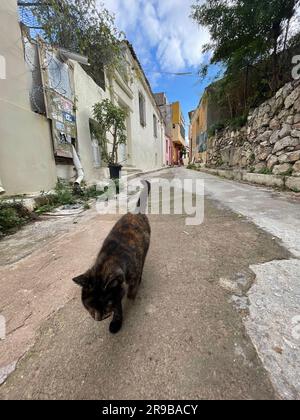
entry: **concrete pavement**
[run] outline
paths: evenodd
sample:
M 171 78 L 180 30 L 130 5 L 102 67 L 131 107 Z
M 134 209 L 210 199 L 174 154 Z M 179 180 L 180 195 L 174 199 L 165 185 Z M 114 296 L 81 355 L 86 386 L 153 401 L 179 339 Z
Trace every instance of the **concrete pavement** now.
M 93 260 L 105 236 L 118 217 L 96 215 L 93 209 L 74 225 L 71 220 L 61 235 L 57 230 L 55 236 L 47 236 L 23 258 L 16 263 L 9 255 L 0 269 L 0 285 L 1 289 L 0 312 L 8 319 L 8 337 L 0 343 L 0 368 L 11 366 L 21 358 L 15 370 L 0 388 L 0 399 L 22 398 L 47 399 L 113 399 L 156 398 L 260 399 L 293 398 L 300 396 L 292 371 L 298 370 L 297 347 L 286 353 L 282 334 L 278 339 L 275 319 L 269 338 L 265 333 L 272 318 L 272 307 L 262 326 L 262 315 L 268 297 L 263 268 L 282 260 L 295 275 L 297 270 L 299 243 L 289 224 L 297 225 L 300 205 L 291 198 L 253 187 L 182 169 L 175 169 L 157 174 L 164 178 L 204 177 L 206 182 L 205 219 L 202 225 L 194 227 L 185 226 L 185 215 L 169 216 L 150 216 L 153 234 L 142 285 L 136 302 L 126 308 L 125 324 L 120 334 L 114 337 L 109 335 L 107 322 L 98 324 L 88 317 L 80 302 L 80 292 L 71 281 L 72 276 L 86 269 Z M 275 273 L 283 272 L 287 287 L 283 304 L 290 305 L 291 285 L 285 266 L 281 266 Z M 242 294 L 234 297 L 224 285 L 235 282 L 243 283 Z M 254 195 L 258 193 L 257 203 L 268 198 L 268 207 L 254 209 Z M 281 205 L 288 213 L 289 223 L 279 216 Z M 272 232 L 266 224 L 271 214 L 276 220 Z M 297 302 L 293 299 L 293 307 L 287 313 L 289 317 L 298 312 Z M 288 365 L 290 373 L 284 376 L 281 369 Z M 280 309 L 280 299 L 276 296 L 276 310 Z M 256 274 L 258 280 L 248 293 Z M 261 299 L 257 307 L 257 293 Z M 256 220 L 255 213 L 262 214 Z M 275 239 L 275 228 L 279 239 Z M 295 338 L 292 345 L 297 346 Z
M 205 183 L 205 192 L 207 197 L 215 200 L 218 206 L 229 209 L 233 211 L 272 235 L 274 240 L 283 245 L 291 254 L 290 258 L 283 261 L 274 260 L 266 264 L 251 265 L 250 269 L 256 277 L 254 286 L 247 295 L 249 302 L 249 316 L 245 320 L 246 329 L 254 344 L 260 357 L 269 373 L 272 381 L 282 398 L 289 399 L 300 399 L 300 270 L 300 198 L 298 194 L 277 191 L 270 189 L 222 179 L 203 173 L 183 170 L 175 175 L 182 178 L 190 177 L 203 179 Z

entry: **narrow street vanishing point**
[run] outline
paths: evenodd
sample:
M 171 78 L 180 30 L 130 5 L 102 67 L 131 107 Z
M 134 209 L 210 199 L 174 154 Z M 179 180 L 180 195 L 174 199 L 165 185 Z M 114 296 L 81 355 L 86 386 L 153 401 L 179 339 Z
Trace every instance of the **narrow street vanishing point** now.
M 90 400 L 96 400 L 96 415 L 202 414 L 199 400 L 300 400 L 300 0 L 87 0 L 0 0 L 0 400 Z
M 152 231 L 152 244 L 146 263 L 142 284 L 136 302 L 127 306 L 124 327 L 118 335 L 110 336 L 107 322 L 95 323 L 81 305 L 79 291 L 71 280 L 73 276 L 84 271 L 93 261 L 101 243 L 119 216 L 101 216 L 92 209 L 80 217 L 48 220 L 29 225 L 13 237 L 9 237 L 1 242 L 1 309 L 9 321 L 8 338 L 1 342 L 0 365 L 13 372 L 0 388 L 0 399 L 258 399 L 299 398 L 299 342 L 292 339 L 292 317 L 300 313 L 299 296 L 300 243 L 298 234 L 300 226 L 300 202 L 287 193 L 276 193 L 271 190 L 219 179 L 213 176 L 180 168 L 164 170 L 147 177 L 152 182 L 156 179 L 188 178 L 199 177 L 205 180 L 205 220 L 201 226 L 185 227 L 185 215 L 150 216 Z M 39 232 L 38 238 L 32 232 Z

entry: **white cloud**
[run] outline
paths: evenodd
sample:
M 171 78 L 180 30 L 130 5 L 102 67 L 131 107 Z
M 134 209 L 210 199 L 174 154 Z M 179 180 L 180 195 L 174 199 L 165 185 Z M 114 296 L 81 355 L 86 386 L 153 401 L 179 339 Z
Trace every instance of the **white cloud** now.
M 199 27 L 189 16 L 191 11 L 190 6 L 196 1 L 190 0 L 104 0 L 105 6 L 116 15 L 116 23 L 119 29 L 123 30 L 126 34 L 128 38 L 132 41 L 142 63 L 150 71 L 156 71 L 177 72 L 192 68 L 198 68 L 203 59 L 202 46 L 210 40 L 207 31 Z M 157 63 L 153 63 L 151 59 L 151 51 L 155 54 Z
M 168 38 L 162 39 L 158 47 L 157 53 L 157 57 L 163 70 L 168 71 L 175 72 L 181 70 L 185 68 L 186 61 L 183 55 L 182 41 L 176 36 L 173 35 Z

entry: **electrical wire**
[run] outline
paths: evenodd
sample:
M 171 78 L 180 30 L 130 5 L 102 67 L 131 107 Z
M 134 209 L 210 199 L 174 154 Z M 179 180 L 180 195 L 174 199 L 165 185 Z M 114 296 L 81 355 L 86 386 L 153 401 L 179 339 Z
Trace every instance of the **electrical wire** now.
M 182 76 L 196 76 L 197 74 L 198 73 L 188 72 L 169 72 L 157 71 L 151 70 L 149 71 L 144 71 L 147 73 L 161 75 Z

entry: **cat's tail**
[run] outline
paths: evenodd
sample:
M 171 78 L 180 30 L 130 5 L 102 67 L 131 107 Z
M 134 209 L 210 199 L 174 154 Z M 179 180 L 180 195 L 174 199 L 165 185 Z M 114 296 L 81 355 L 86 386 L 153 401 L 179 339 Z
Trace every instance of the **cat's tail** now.
M 141 180 L 141 182 L 144 186 L 144 188 L 141 194 L 137 203 L 135 213 L 138 214 L 145 214 L 148 206 L 148 198 L 150 194 L 151 190 L 151 184 L 149 181 L 145 180 Z

